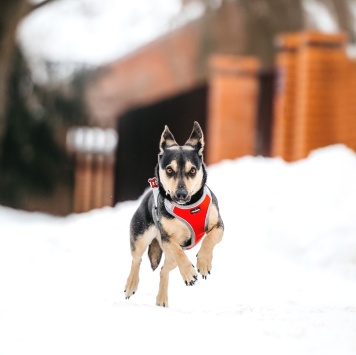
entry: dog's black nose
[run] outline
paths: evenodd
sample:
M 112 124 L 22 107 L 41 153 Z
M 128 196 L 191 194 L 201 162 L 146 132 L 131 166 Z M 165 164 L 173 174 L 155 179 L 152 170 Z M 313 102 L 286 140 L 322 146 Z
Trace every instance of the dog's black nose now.
M 181 200 L 185 200 L 187 198 L 188 194 L 187 190 L 184 188 L 179 188 L 177 189 L 175 194 L 177 199 Z

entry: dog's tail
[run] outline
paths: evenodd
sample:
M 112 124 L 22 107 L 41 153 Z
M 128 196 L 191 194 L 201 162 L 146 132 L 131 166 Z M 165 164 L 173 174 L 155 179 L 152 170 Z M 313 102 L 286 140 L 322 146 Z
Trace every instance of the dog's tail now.
M 162 254 L 162 250 L 156 238 L 154 238 L 149 246 L 148 251 L 148 255 L 151 265 L 153 271 L 157 268 L 161 260 Z

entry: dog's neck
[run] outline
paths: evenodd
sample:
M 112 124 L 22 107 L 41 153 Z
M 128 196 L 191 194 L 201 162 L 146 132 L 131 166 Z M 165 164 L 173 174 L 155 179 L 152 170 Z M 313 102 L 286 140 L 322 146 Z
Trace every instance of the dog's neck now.
M 200 189 L 192 196 L 190 201 L 187 203 L 181 205 L 184 206 L 185 206 L 193 204 L 197 202 L 203 196 L 205 183 L 204 183 Z M 170 201 L 172 201 L 172 199 L 170 195 L 166 193 L 161 183 L 159 181 L 159 192 L 161 196 Z

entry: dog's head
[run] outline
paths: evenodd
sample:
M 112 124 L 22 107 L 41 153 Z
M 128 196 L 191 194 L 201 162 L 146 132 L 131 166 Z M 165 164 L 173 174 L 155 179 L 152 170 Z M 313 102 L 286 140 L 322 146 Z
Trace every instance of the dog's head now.
M 179 204 L 186 204 L 190 202 L 192 198 L 204 185 L 206 181 L 206 172 L 203 160 L 204 140 L 202 129 L 198 123 L 194 122 L 193 130 L 189 138 L 183 146 L 178 145 L 168 127 L 166 125 L 162 134 L 160 142 L 160 151 L 158 156 L 157 175 L 159 181 L 164 190 L 165 194 L 169 196 L 173 201 Z

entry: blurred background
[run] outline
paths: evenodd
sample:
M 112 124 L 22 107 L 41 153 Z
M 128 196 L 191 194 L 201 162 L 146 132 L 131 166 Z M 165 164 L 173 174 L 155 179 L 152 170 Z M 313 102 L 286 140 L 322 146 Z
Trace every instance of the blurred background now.
M 206 163 L 211 164 L 248 155 L 281 158 L 290 162 L 305 158 L 312 149 L 342 142 L 356 151 L 356 63 L 354 59 L 356 40 L 356 0 L 133 0 L 129 1 L 107 0 L 3 0 L 0 4 L 0 205 L 31 211 L 39 211 L 60 215 L 86 211 L 139 197 L 147 186 L 147 179 L 152 176 L 157 159 L 159 137 L 166 123 L 170 128 L 179 144 L 183 144 L 189 135 L 195 120 L 201 124 L 206 136 Z

